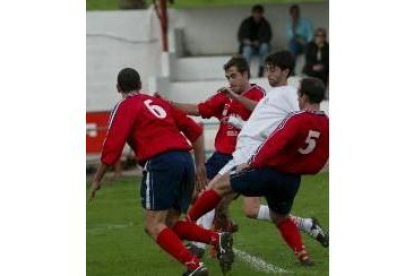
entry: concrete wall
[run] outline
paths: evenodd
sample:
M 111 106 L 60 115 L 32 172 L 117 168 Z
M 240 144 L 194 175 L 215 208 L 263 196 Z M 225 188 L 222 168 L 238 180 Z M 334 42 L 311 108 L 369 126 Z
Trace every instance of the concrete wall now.
M 115 89 L 117 72 L 124 67 L 134 67 L 140 72 L 143 82 L 143 89 L 147 91 L 151 88 L 149 83 L 156 77 L 175 75 L 176 66 L 166 66 L 168 55 L 161 55 L 160 30 L 159 22 L 152 8 L 147 10 L 121 11 L 95 11 L 87 12 L 87 27 L 86 31 L 87 39 L 86 51 L 87 57 L 87 111 L 110 110 L 119 99 Z M 250 6 L 241 7 L 169 10 L 170 28 L 170 45 L 172 51 L 179 48 L 174 45 L 183 42 L 184 51 L 193 55 L 227 55 L 235 52 L 237 48 L 236 33 L 241 20 L 250 14 Z M 265 15 L 272 25 L 274 34 L 272 43 L 275 49 L 283 48 L 286 44 L 285 23 L 288 17 L 288 5 L 264 5 L 266 10 Z M 301 4 L 302 15 L 312 20 L 316 28 L 320 26 L 328 28 L 328 2 L 309 4 Z M 180 35 L 174 38 L 173 33 Z M 176 29 L 181 29 L 178 33 Z
M 249 16 L 251 7 L 246 6 L 234 7 L 206 8 L 201 9 L 197 8 L 176 10 L 173 9 L 169 11 L 170 17 L 170 28 L 183 28 L 183 33 L 185 50 L 187 54 L 196 55 L 226 54 L 238 51 L 237 32 L 240 24 L 243 19 Z M 263 5 L 265 9 L 265 16 L 271 25 L 273 33 L 272 45 L 274 50 L 282 49 L 287 45 L 286 30 L 286 23 L 289 17 L 289 10 L 290 4 L 269 4 Z M 323 27 L 329 30 L 329 1 L 319 3 L 300 4 L 302 16 L 311 20 L 315 29 L 319 27 Z
M 86 50 L 87 70 L 87 111 L 110 110 L 119 99 L 119 95 L 116 91 L 116 77 L 119 70 L 125 67 L 133 67 L 139 71 L 143 80 L 143 88 L 147 90 L 148 86 L 147 80 L 149 76 L 153 76 L 160 72 L 161 65 L 160 60 L 161 48 L 159 40 L 159 28 L 157 20 L 152 10 L 137 10 L 133 11 L 111 11 L 87 12 L 87 28 L 86 32 L 87 38 Z

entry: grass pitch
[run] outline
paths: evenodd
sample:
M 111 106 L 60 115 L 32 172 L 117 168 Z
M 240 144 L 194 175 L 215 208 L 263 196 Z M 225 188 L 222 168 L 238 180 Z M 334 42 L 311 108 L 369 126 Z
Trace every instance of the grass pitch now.
M 161 250 L 143 230 L 143 214 L 138 197 L 140 180 L 136 177 L 124 177 L 115 181 L 105 183 L 92 203 L 87 204 L 87 276 L 94 276 L 148 276 L 170 276 L 183 274 L 184 267 Z M 234 219 L 240 226 L 240 231 L 234 235 L 234 247 L 255 257 L 259 257 L 267 263 L 285 270 L 290 274 L 301 275 L 328 275 L 329 251 L 303 233 L 302 237 L 309 253 L 316 262 L 316 266 L 311 268 L 304 268 L 299 265 L 289 247 L 285 244 L 277 230 L 271 223 L 249 219 L 242 215 L 242 201 L 239 199 L 232 203 L 231 210 Z M 328 227 L 328 173 L 322 173 L 315 176 L 304 177 L 292 211 L 296 215 L 306 217 L 316 216 L 324 227 Z M 248 275 L 276 275 L 279 273 L 268 273 L 261 271 L 237 256 L 231 272 L 227 276 Z M 204 262 L 208 266 L 211 276 L 222 275 L 217 260 L 204 257 Z M 85 188 L 89 189 L 90 181 Z

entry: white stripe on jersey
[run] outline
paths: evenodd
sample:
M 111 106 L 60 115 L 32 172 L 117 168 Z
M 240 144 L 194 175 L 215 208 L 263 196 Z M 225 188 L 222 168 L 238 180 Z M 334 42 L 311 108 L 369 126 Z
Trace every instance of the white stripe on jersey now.
M 120 105 L 124 100 L 121 100 L 120 102 L 116 104 L 111 113 L 109 122 L 108 127 L 108 131 L 111 127 L 113 122 L 113 120 L 117 112 Z
M 126 98 L 123 99 L 115 105 L 115 106 L 112 110 L 111 112 L 110 119 L 108 126 L 108 131 L 111 128 L 113 120 L 116 114 L 121 103 L 127 99 L 128 98 L 133 96 L 140 95 L 140 93 L 132 93 L 128 94 Z
M 293 116 L 306 112 L 307 111 L 295 111 L 297 112 L 292 112 L 287 115 L 286 117 L 276 128 L 260 145 L 255 152 L 250 158 L 248 162 L 249 164 L 253 161 L 255 157 L 262 148 L 264 144 L 276 134 L 276 133 L 284 128 L 286 124 Z

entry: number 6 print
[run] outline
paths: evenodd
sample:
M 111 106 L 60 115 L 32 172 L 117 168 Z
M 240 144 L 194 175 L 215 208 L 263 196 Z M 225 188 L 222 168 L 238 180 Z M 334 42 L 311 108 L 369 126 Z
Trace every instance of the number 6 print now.
M 161 106 L 157 105 L 151 105 L 152 102 L 154 102 L 150 99 L 146 100 L 145 99 L 144 103 L 147 108 L 151 113 L 157 117 L 157 118 L 162 119 L 166 118 L 167 115 L 166 112 Z

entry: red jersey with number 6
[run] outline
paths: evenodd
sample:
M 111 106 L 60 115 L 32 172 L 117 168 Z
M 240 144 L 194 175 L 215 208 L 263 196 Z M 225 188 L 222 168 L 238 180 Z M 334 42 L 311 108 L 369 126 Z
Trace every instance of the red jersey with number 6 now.
M 259 148 L 257 152 L 251 159 L 250 163 L 252 167 L 271 167 L 281 171 L 300 174 L 314 174 L 320 171 L 327 162 L 329 155 L 329 120 L 323 111 L 318 112 L 300 111 L 289 114 L 285 119 Z
M 141 163 L 159 154 L 172 150 L 189 150 L 193 147 L 187 142 L 187 137 L 190 141 L 194 141 L 202 134 L 202 129 L 196 122 L 191 119 L 183 112 L 175 108 L 169 103 L 158 97 L 142 94 L 132 94 L 116 105 L 112 113 L 107 134 L 104 144 L 101 159 L 102 163 L 112 165 L 119 159 L 126 141 L 134 151 L 138 161 Z

